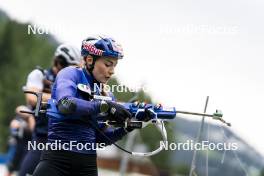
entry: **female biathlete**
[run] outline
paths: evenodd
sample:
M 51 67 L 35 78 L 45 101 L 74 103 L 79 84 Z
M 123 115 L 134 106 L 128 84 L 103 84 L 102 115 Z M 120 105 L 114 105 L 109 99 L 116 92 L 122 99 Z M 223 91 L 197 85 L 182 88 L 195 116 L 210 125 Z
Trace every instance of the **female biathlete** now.
M 125 135 L 133 129 L 123 128 L 108 128 L 99 124 L 98 120 L 104 118 L 122 122 L 132 117 L 131 114 L 122 106 L 113 101 L 91 100 L 88 95 L 91 90 L 96 95 L 106 95 L 114 97 L 110 94 L 99 89 L 101 84 L 105 84 L 111 77 L 114 73 L 115 67 L 117 66 L 118 60 L 123 58 L 123 51 L 121 45 L 111 38 L 103 36 L 89 37 L 82 42 L 81 53 L 85 63 L 83 68 L 71 67 L 67 67 L 59 72 L 55 81 L 52 91 L 52 98 L 49 102 L 49 108 L 47 114 L 49 118 L 48 141 L 51 145 L 58 144 L 57 147 L 46 150 L 42 153 L 41 160 L 33 174 L 35 176 L 65 176 L 69 175 L 76 176 L 86 176 L 90 175 L 94 176 L 98 175 L 96 159 L 96 146 L 101 146 L 108 145 L 119 140 Z M 104 134 L 98 132 L 99 128 Z M 101 114 L 108 114 L 106 117 Z

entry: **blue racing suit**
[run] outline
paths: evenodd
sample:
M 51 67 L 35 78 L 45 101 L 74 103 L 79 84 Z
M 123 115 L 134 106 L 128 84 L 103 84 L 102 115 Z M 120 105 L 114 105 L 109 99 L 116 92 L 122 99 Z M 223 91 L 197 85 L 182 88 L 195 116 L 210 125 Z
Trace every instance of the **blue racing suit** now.
M 100 91 L 98 89 L 99 85 L 94 87 L 94 80 L 92 76 L 87 73 L 86 69 L 82 68 L 71 67 L 67 67 L 60 71 L 57 76 L 52 90 L 52 98 L 49 102 L 49 107 L 47 110 L 47 115 L 49 118 L 48 139 L 48 143 L 53 143 L 59 140 L 61 144 L 70 143 L 74 141 L 77 143 L 87 144 L 105 143 L 105 145 L 110 145 L 111 143 L 121 139 L 124 135 L 128 134 L 124 128 L 105 128 L 105 126 L 97 124 L 100 117 L 100 101 L 95 100 L 93 101 L 89 100 L 78 88 L 78 84 L 83 84 L 87 86 L 93 91 L 95 87 L 94 95 L 100 95 Z M 76 110 L 72 114 L 68 115 L 62 114 L 57 108 L 56 103 L 65 98 L 69 99 L 75 102 L 76 106 Z M 74 147 L 68 150 L 70 151 L 87 154 L 96 154 L 96 149 L 93 148 L 89 149 L 78 150 L 78 148 L 73 146 Z M 112 140 L 111 142 L 108 140 L 95 129 L 94 126 L 98 127 L 104 134 Z

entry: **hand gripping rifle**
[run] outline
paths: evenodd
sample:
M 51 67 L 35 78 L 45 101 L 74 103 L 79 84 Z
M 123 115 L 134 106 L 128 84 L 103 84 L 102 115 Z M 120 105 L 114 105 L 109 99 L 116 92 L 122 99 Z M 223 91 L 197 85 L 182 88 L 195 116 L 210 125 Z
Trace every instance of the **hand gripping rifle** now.
M 166 107 L 159 104 L 155 104 L 157 105 L 152 104 L 140 103 L 136 101 L 132 103 L 128 102 L 129 103 L 119 103 L 123 106 L 132 114 L 132 117 L 133 118 L 121 123 L 120 122 L 112 121 L 106 120 L 108 121 L 98 122 L 99 123 L 103 123 L 108 126 L 129 128 L 132 129 L 140 129 L 145 127 L 150 124 L 154 124 L 160 133 L 161 133 L 163 142 L 167 142 L 167 132 L 165 127 L 164 122 L 165 121 L 173 120 L 178 114 L 184 114 L 196 116 L 200 116 L 214 119 L 219 121 L 227 125 L 227 126 L 231 126 L 231 124 L 226 122 L 223 118 L 222 112 L 218 110 L 213 114 L 201 113 L 185 111 L 176 110 L 176 107 Z M 151 156 L 156 154 L 163 150 L 164 146 L 160 144 L 159 148 L 156 149 L 150 152 L 143 153 L 137 152 L 128 151 L 115 143 L 108 137 L 97 127 L 93 126 L 96 130 L 102 134 L 107 140 L 123 151 L 132 155 L 137 156 Z M 37 117 L 38 117 L 40 113 L 45 113 L 50 111 L 46 109 L 48 106 L 46 102 L 42 102 L 42 93 L 38 93 L 27 91 L 23 93 L 29 93 L 34 94 L 37 98 L 37 102 L 36 106 L 35 111 L 30 112 L 26 111 L 20 111 L 23 113 L 27 113 L 32 114 Z M 101 96 L 95 95 L 91 92 L 85 92 L 88 93 L 90 100 L 103 100 L 112 101 L 112 98 L 107 96 Z M 140 120 L 142 116 L 147 112 L 150 118 L 147 122 Z

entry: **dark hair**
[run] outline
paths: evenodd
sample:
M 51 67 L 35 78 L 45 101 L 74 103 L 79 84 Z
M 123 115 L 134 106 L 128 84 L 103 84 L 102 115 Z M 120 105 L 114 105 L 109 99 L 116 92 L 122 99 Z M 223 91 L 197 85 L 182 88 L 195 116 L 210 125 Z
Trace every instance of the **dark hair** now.
M 59 55 L 60 56 L 55 57 L 54 62 L 54 66 L 58 67 L 59 64 L 62 68 L 68 67 L 66 66 L 69 66 L 69 64 L 63 56 Z
M 88 65 L 91 67 L 87 68 L 89 72 L 93 72 L 92 71 L 94 68 L 95 63 L 100 57 L 101 56 L 90 55 L 86 55 L 88 56 L 84 57 L 84 61 L 86 62 L 86 57 L 91 56 L 93 59 L 93 61 L 91 65 Z

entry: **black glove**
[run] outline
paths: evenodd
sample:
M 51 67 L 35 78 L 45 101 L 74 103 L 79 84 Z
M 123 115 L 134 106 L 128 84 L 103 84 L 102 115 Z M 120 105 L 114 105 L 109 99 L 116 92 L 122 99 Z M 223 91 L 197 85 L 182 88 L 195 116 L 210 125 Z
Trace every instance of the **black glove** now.
M 153 113 L 148 109 L 150 108 L 145 108 L 145 115 L 143 119 L 141 119 L 145 122 L 147 122 L 152 119 L 153 115 Z
M 108 116 L 108 120 L 115 121 L 121 123 L 125 122 L 127 119 L 131 119 L 132 117 L 131 113 L 128 111 L 121 105 L 117 103 L 110 101 L 102 101 L 101 104 L 101 112 L 105 112 L 109 114 Z
M 147 122 L 153 118 L 153 114 L 149 109 L 152 107 L 147 107 L 144 109 L 145 110 L 138 113 L 136 118 L 137 120 Z M 128 123 L 128 126 L 125 128 L 127 132 L 130 132 L 134 130 L 134 129 L 138 129 L 138 125 L 140 126 L 138 122 L 134 122 L 134 124 L 133 125 Z M 143 127 L 139 127 L 141 128 Z
M 142 121 L 147 122 L 153 118 L 153 114 L 150 110 L 151 106 L 147 106 L 143 109 L 145 110 L 143 111 L 138 112 L 135 118 L 140 121 Z

